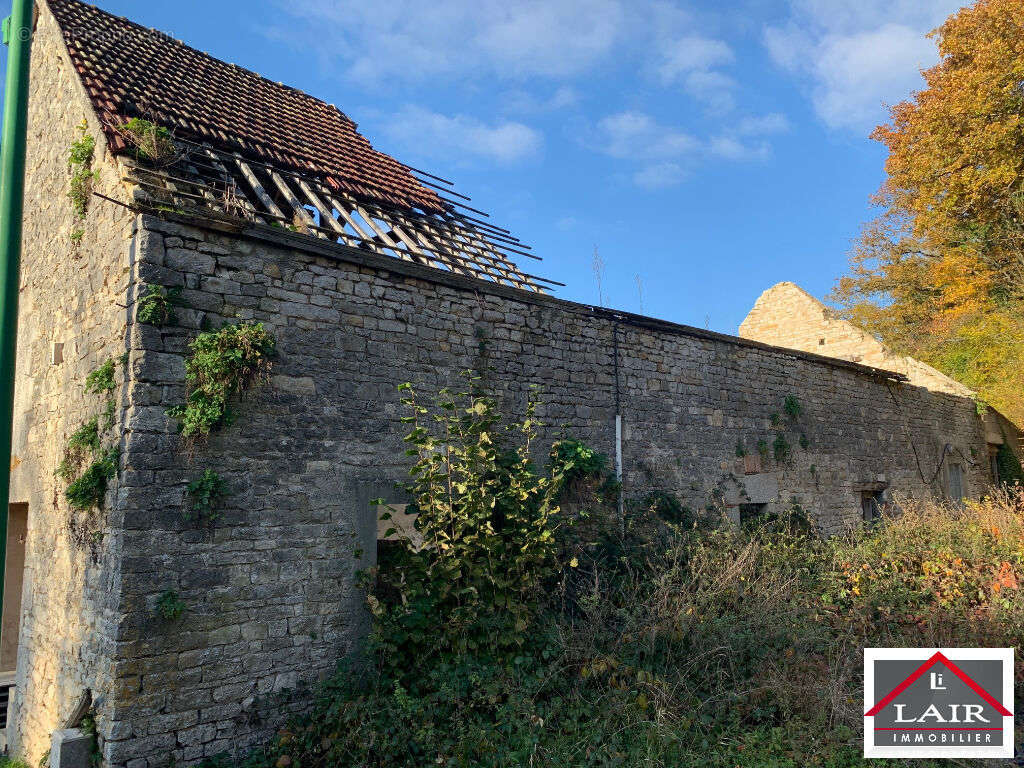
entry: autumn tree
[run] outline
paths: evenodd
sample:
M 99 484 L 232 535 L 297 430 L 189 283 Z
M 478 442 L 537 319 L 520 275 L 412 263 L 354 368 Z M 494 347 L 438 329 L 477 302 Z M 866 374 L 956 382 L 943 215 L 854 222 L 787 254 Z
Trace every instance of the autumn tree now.
M 926 87 L 892 109 L 889 123 L 878 127 L 871 136 L 888 147 L 887 178 L 874 200 L 885 212 L 865 227 L 853 253 L 851 273 L 840 280 L 832 297 L 852 319 L 900 351 L 918 357 L 978 390 L 982 398 L 1024 423 L 1024 0 L 979 0 L 952 16 L 932 34 L 939 46 L 940 63 L 923 73 Z

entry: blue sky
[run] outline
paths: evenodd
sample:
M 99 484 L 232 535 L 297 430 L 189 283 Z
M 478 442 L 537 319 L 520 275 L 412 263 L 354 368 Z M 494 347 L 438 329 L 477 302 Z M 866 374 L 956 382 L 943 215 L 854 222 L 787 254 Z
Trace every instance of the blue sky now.
M 592 257 L 597 246 L 604 267 L 600 294 L 605 305 L 733 334 L 760 292 L 780 280 L 792 280 L 821 297 L 846 268 L 851 239 L 872 214 L 868 200 L 883 178 L 884 150 L 866 137 L 886 113 L 883 104 L 899 102 L 921 83 L 918 70 L 935 62 L 934 44 L 923 37 L 961 4 L 953 0 L 741 0 L 731 3 L 642 0 L 312 0 L 176 0 L 172 2 L 95 0 L 101 8 L 168 32 L 189 44 L 334 103 L 353 118 L 375 146 L 414 166 L 443 175 L 546 259 L 523 268 L 569 284 L 556 295 L 592 304 L 600 300 Z

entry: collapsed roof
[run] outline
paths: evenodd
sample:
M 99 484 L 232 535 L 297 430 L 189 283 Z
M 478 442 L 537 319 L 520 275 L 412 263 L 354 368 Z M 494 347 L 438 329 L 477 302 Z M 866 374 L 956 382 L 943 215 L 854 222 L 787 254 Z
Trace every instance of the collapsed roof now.
M 487 215 L 451 198 L 469 199 L 450 190 L 450 182 L 412 168 L 373 148 L 351 119 L 335 107 L 306 94 L 200 52 L 168 36 L 74 0 L 44 0 L 61 29 L 73 65 L 98 116 L 111 151 L 125 161 L 127 180 L 138 186 L 153 209 L 200 209 L 258 224 L 273 225 L 457 273 L 540 292 L 542 283 L 559 284 L 521 271 L 511 257 L 539 258 L 508 231 L 470 214 Z

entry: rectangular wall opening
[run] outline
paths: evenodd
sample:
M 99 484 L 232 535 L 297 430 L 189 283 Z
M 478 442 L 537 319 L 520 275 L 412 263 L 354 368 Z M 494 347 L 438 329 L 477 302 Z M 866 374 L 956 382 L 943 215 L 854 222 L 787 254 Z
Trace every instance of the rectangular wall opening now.
M 24 575 L 28 512 L 28 503 L 13 503 L 9 505 L 6 550 L 5 577 L 1 624 L 2 628 L 0 643 L 0 727 L 6 728 L 8 704 L 10 699 L 10 691 L 14 683 L 19 637 L 22 590 Z

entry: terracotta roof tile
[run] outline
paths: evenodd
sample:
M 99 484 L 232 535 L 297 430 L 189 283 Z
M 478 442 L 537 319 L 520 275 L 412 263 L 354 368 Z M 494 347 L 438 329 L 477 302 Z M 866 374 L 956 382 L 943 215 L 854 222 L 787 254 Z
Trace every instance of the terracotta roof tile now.
M 116 126 L 133 117 L 147 118 L 171 130 L 177 137 L 209 143 L 225 151 L 237 151 L 245 157 L 320 176 L 338 190 L 392 204 L 417 207 L 436 212 L 443 209 L 438 195 L 418 182 L 398 161 L 376 150 L 356 129 L 356 124 L 335 107 L 295 89 L 268 80 L 248 70 L 217 60 L 168 36 L 74 0 L 45 0 L 62 30 L 69 54 L 94 106 L 104 122 Z M 126 149 L 123 140 L 108 126 L 107 137 L 114 152 Z

